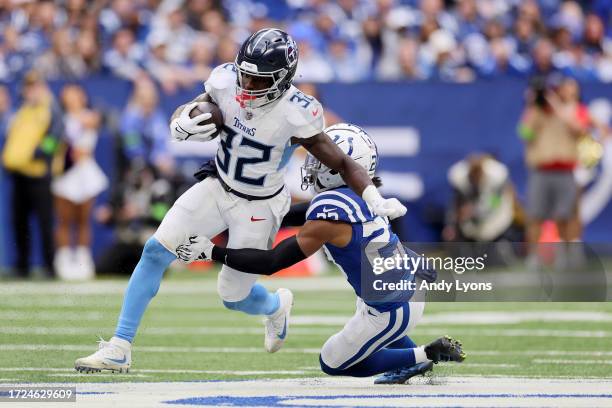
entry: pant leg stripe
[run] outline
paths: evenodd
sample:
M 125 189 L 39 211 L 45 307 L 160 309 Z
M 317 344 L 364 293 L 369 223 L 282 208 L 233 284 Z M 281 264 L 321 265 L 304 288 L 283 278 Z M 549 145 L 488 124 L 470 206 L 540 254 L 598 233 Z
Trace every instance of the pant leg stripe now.
M 366 358 L 367 356 L 371 355 L 385 346 L 390 343 L 394 341 L 398 338 L 400 334 L 404 332 L 406 326 L 409 319 L 406 313 L 406 303 L 400 308 L 396 309 L 397 315 L 396 323 L 393 328 L 394 329 L 398 326 L 397 330 L 392 330 L 393 334 L 388 335 L 383 337 L 368 350 L 364 353 L 355 361 L 351 365 L 355 364 Z
M 371 347 L 378 341 L 390 332 L 395 325 L 396 321 L 396 310 L 389 311 L 390 317 L 387 327 L 372 338 L 362 346 L 356 354 L 336 369 L 341 370 L 348 368 L 351 365 L 357 362 L 368 350 Z
M 405 332 L 410 320 L 410 309 L 408 304 L 404 303 L 402 306 L 402 312 L 403 310 L 402 317 L 403 317 L 401 325 L 397 331 L 389 338 L 379 345 L 375 351 L 377 351 L 382 348 L 387 346 L 389 344 L 404 336 Z

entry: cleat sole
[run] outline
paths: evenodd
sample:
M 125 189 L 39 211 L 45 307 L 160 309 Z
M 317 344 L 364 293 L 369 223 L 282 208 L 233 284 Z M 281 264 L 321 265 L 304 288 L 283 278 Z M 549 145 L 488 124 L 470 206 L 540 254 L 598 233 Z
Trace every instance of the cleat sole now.
M 106 371 L 110 371 L 112 373 L 129 373 L 129 368 L 114 368 L 116 369 L 110 368 L 99 368 L 89 367 L 79 366 L 75 366 L 75 370 L 81 373 L 85 374 L 100 373 L 104 370 Z

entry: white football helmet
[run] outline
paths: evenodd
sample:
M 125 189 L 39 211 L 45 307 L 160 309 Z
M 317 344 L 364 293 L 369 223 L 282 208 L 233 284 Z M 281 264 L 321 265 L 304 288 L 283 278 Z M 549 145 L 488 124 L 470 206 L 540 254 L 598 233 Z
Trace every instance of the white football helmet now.
M 340 149 L 366 170 L 372 178 L 375 173 L 378 161 L 378 157 L 376 145 L 368 134 L 361 128 L 355 125 L 344 123 L 341 123 L 328 127 L 324 131 Z M 344 185 L 346 185 L 340 174 L 336 171 L 329 168 L 323 164 L 316 158 L 310 154 L 308 154 L 302 167 L 302 190 L 307 190 L 311 185 L 317 193 Z

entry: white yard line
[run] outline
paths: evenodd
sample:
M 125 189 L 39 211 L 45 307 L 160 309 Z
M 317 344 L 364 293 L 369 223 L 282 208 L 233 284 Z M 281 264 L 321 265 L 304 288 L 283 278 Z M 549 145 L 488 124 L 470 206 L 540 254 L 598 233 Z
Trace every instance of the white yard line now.
M 518 364 L 494 363 L 473 363 L 469 361 L 465 361 L 461 365 L 472 367 L 478 367 L 499 368 L 515 368 L 521 366 Z
M 92 295 L 122 295 L 127 285 L 127 278 L 120 280 L 100 280 L 89 282 L 76 283 L 56 282 L 2 282 L 0 289 L 0 296 L 9 295 L 46 294 L 53 295 L 75 295 L 79 296 Z M 287 278 L 260 279 L 260 282 L 271 289 L 283 287 L 298 291 L 312 291 L 316 292 L 329 291 L 344 291 L 350 294 L 350 288 L 344 278 L 339 276 L 330 276 L 328 277 Z M 162 281 L 159 294 L 198 294 L 217 293 L 216 279 L 173 281 Z
M 573 351 L 565 350 L 522 350 L 518 351 L 514 350 L 510 351 L 490 350 L 475 350 L 469 352 L 470 356 L 507 356 L 505 355 L 514 356 L 569 356 L 567 355 L 576 356 L 594 357 L 599 356 L 612 356 L 612 351 L 595 351 L 577 350 Z
M 555 364 L 578 365 L 602 365 L 600 364 L 608 365 L 612 365 L 612 360 L 589 360 L 555 359 L 535 359 L 531 361 L 536 364 Z
M 164 346 L 141 346 L 135 345 L 133 351 L 138 352 L 165 353 L 263 353 L 263 347 L 186 347 Z M 88 352 L 95 351 L 95 345 L 73 344 L 56 345 L 38 344 L 0 344 L 0 351 L 69 351 Z M 283 353 L 317 354 L 320 352 L 319 348 L 288 348 L 283 348 Z
M 612 322 L 612 313 L 603 312 L 579 311 L 539 310 L 535 311 L 524 311 L 484 312 L 475 311 L 469 312 L 427 313 L 427 310 L 418 325 L 480 325 L 503 324 L 516 324 L 530 322 L 599 322 L 603 323 Z M 314 315 L 302 314 L 292 316 L 292 324 L 301 325 L 344 325 L 350 316 L 342 315 Z
M 260 326 L 256 327 L 144 327 L 139 330 L 139 333 L 147 335 L 168 336 L 191 335 L 262 335 L 264 331 L 263 327 Z M 115 327 L 78 327 L 74 326 L 54 327 L 32 327 L 14 326 L 12 327 L 0 327 L 0 334 L 28 335 L 37 336 L 60 335 L 94 335 L 98 333 L 114 333 Z M 298 328 L 290 328 L 292 335 L 331 335 L 336 331 L 332 328 Z
M 184 369 L 134 369 L 126 375 L 141 373 L 154 374 L 205 374 L 228 375 L 306 375 L 315 371 L 320 371 L 320 369 L 312 369 L 290 370 L 206 370 Z M 60 372 L 72 373 L 83 376 L 88 376 L 91 374 L 74 373 L 74 368 L 57 368 L 35 367 L 0 367 L 0 372 L 49 372 L 62 373 Z M 52 374 L 60 376 L 63 374 Z
M 469 355 L 474 356 L 530 356 L 534 357 L 543 356 L 567 356 L 590 357 L 599 357 L 612 356 L 612 352 L 608 351 L 587 351 L 583 350 L 577 351 L 551 350 L 540 351 L 536 350 L 505 351 L 491 350 L 468 350 Z M 263 349 L 259 347 L 194 347 L 172 346 L 140 346 L 136 344 L 134 347 L 134 352 L 169 353 L 262 353 Z M 95 344 L 67 344 L 59 345 L 37 344 L 0 344 L 0 351 L 31 351 L 35 352 L 58 351 L 66 351 L 87 352 L 95 349 Z M 284 347 L 282 353 L 315 354 L 319 354 L 320 348 L 298 348 Z
M 591 339 L 596 338 L 608 338 L 612 335 L 612 331 L 598 330 L 565 330 L 543 329 L 477 329 L 462 327 L 443 329 L 454 336 L 461 338 L 461 336 L 472 337 L 539 337 L 554 337 L 577 338 Z M 436 336 L 448 333 L 441 333 L 440 329 L 424 328 L 417 327 L 414 331 L 415 334 Z
M 503 324 L 517 324 L 531 322 L 555 323 L 560 322 L 574 322 L 581 323 L 585 322 L 604 323 L 612 323 L 612 313 L 603 312 L 579 311 L 540 310 L 525 312 L 520 311 L 494 312 L 479 312 L 425 313 L 418 326 L 429 325 L 480 325 Z M 17 309 L 24 304 L 21 299 L 14 299 L 16 310 L 6 311 L 0 311 L 0 320 L 28 320 L 32 319 L 49 320 L 98 320 L 109 314 L 115 314 L 119 306 L 113 306 L 113 311 L 102 312 L 93 310 L 77 312 L 70 310 L 44 311 L 33 311 L 29 309 Z M 298 314 L 291 317 L 291 324 L 298 325 L 337 326 L 344 325 L 352 315 L 350 313 L 339 315 L 317 314 Z M 178 305 L 158 307 L 155 311 L 158 316 L 165 316 L 169 313 L 176 313 L 175 309 L 204 310 L 202 305 Z M 222 316 L 227 312 L 219 306 L 219 309 L 207 314 L 208 318 Z M 60 299 L 50 302 L 49 306 L 56 307 L 61 306 L 63 302 L 69 304 L 73 301 Z M 80 307 L 77 303 L 69 307 Z
M 0 320 L 36 320 L 55 321 L 53 320 L 62 321 L 79 320 L 88 321 L 98 321 L 104 317 L 104 313 L 98 311 L 82 312 L 77 312 L 65 310 L 51 311 L 38 311 L 20 310 L 18 309 L 9 311 L 5 310 L 0 312 Z
M 537 311 L 508 311 L 498 312 L 490 311 L 480 312 L 476 311 L 472 312 L 435 313 L 425 314 L 422 321 L 418 324 L 428 324 L 475 325 L 480 324 L 484 325 L 495 324 L 515 324 L 529 322 L 612 322 L 612 313 L 587 311 L 535 310 Z
M 46 376 L 51 377 L 86 377 L 84 376 L 91 377 L 108 377 L 108 376 L 124 378 L 129 378 L 133 377 L 140 378 L 149 378 L 153 376 L 149 375 L 136 373 L 92 373 L 86 374 L 75 372 L 69 372 L 71 373 L 59 374 L 46 374 Z
M 168 403 L 195 404 L 202 406 L 259 406 L 278 407 L 363 406 L 382 407 L 386 406 L 401 407 L 439 407 L 443 406 L 466 407 L 612 407 L 612 380 L 601 379 L 591 380 L 572 379 L 487 377 L 477 376 L 472 377 L 463 376 L 459 377 L 435 377 L 433 384 L 416 384 L 396 386 L 374 386 L 371 378 L 342 378 L 326 377 L 273 380 L 194 382 L 174 382 L 142 383 L 132 382 L 94 383 L 61 383 L 77 387 L 77 406 L 90 407 L 169 407 Z

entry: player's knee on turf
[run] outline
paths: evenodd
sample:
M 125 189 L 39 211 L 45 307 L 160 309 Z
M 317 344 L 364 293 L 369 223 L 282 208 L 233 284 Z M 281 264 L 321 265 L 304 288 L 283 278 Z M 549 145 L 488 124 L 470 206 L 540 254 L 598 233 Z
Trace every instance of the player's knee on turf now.
M 334 351 L 334 347 L 332 345 L 337 334 L 326 341 L 321 350 L 320 357 L 319 359 L 322 371 L 330 375 L 342 375 L 341 370 L 337 369 L 345 362 L 338 357 L 338 353 Z
M 327 374 L 331 376 L 340 376 L 345 375 L 343 371 L 339 369 L 330 367 L 329 365 L 325 363 L 323 359 L 322 354 L 320 354 L 319 357 L 320 366 L 322 371 Z

